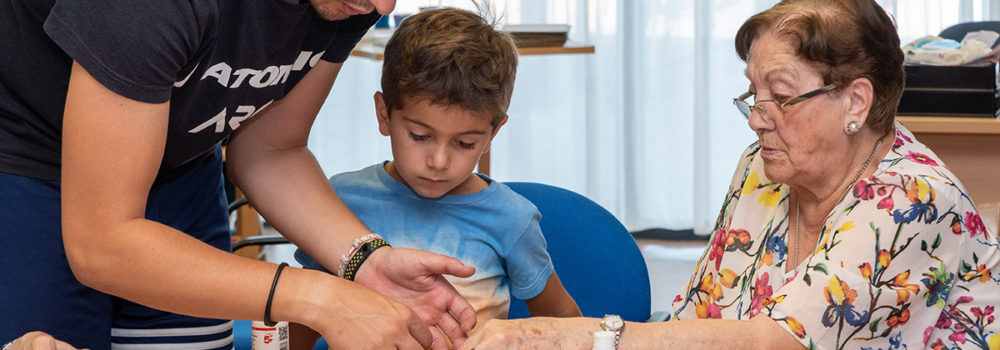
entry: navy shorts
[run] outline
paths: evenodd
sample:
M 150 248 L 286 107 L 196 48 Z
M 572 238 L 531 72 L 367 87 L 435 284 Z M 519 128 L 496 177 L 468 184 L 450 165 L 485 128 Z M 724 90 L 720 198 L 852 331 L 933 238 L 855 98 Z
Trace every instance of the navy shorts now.
M 0 300 L 0 345 L 31 331 L 44 331 L 79 348 L 136 350 L 151 349 L 232 349 L 232 321 L 197 318 L 169 313 L 145 307 L 86 287 L 76 280 L 66 260 L 61 234 L 60 183 L 0 173 Z M 146 218 L 171 226 L 222 250 L 230 251 L 230 237 L 220 153 L 217 149 L 215 154 L 201 161 L 178 177 L 154 186 L 149 195 L 146 213 Z

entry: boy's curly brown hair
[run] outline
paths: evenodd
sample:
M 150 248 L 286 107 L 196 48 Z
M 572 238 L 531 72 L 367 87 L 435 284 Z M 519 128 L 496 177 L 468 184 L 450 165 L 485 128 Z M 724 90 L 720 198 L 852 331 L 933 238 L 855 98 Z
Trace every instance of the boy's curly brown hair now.
M 433 104 L 456 105 L 475 114 L 490 119 L 493 128 L 504 120 L 513 89 L 518 59 L 517 49 L 512 38 L 507 34 L 498 30 L 482 16 L 467 10 L 452 8 L 423 10 L 406 18 L 395 31 L 385 47 L 381 85 L 385 103 L 390 110 L 403 108 L 403 97 L 424 98 Z

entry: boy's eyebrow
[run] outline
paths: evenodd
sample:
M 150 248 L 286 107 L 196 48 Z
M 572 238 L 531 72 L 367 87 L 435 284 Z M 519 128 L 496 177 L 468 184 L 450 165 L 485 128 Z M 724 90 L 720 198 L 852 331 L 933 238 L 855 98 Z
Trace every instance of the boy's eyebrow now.
M 423 122 L 403 116 L 402 119 L 406 121 L 423 127 L 429 129 L 434 130 L 435 128 Z M 465 135 L 469 134 L 474 135 L 480 135 L 487 134 L 487 131 L 481 130 L 471 130 L 459 133 L 461 135 Z

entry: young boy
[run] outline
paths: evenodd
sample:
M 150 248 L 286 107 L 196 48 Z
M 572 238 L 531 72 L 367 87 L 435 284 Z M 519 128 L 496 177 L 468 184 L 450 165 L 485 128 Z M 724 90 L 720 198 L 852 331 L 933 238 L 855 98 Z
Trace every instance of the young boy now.
M 333 176 L 329 181 L 341 199 L 367 226 L 394 246 L 415 248 L 452 256 L 477 269 L 473 277 L 448 279 L 477 311 L 477 324 L 481 325 L 489 318 L 506 318 L 511 295 L 524 300 L 533 316 L 580 316 L 581 312 L 554 272 L 538 222 L 540 215 L 534 205 L 501 183 L 473 173 L 480 156 L 488 151 L 492 140 L 506 120 L 517 64 L 517 51 L 510 37 L 496 30 L 479 15 L 462 9 L 446 8 L 422 11 L 407 18 L 395 31 L 385 49 L 381 91 L 374 94 L 379 131 L 390 139 L 394 159 L 359 170 Z M 296 327 L 292 335 L 293 345 L 314 342 L 317 334 L 306 336 Z M 307 268 L 324 269 L 300 249 L 294 255 Z

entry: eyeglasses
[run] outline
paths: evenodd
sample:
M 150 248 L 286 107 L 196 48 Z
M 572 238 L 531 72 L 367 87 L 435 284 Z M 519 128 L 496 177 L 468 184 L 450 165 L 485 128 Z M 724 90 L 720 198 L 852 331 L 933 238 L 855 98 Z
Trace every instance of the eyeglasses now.
M 779 108 L 779 110 L 783 110 L 784 107 L 796 104 L 825 93 L 836 89 L 836 85 L 832 84 L 829 84 L 806 93 L 782 103 L 772 99 L 761 100 L 757 101 L 752 105 L 745 101 L 748 98 L 755 95 L 753 92 L 748 91 L 738 97 L 733 99 L 734 104 L 743 116 L 749 119 L 754 109 L 758 109 L 761 113 L 765 113 L 764 107 L 759 104 L 763 102 L 774 102 Z

